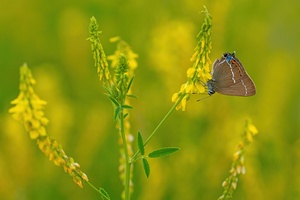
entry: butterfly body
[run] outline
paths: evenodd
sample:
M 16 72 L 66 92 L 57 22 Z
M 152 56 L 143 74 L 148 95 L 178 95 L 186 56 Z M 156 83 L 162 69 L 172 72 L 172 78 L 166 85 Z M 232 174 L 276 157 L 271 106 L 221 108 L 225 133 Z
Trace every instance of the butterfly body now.
M 243 66 L 239 60 L 235 57 L 235 53 L 229 54 L 231 53 L 224 53 L 220 60 L 217 59 L 213 64 L 212 73 L 212 79 L 207 82 L 208 94 L 211 95 L 217 92 L 221 94 L 227 95 L 238 96 L 252 96 L 256 94 L 256 90 L 255 86 L 253 82 L 245 70 Z

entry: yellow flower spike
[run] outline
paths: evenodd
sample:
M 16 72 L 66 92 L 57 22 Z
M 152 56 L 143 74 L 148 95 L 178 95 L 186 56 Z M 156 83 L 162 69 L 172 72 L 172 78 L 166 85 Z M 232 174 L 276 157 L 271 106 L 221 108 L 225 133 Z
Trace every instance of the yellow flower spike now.
M 239 176 L 246 173 L 245 162 L 245 152 L 247 148 L 253 141 L 254 135 L 258 133 L 257 129 L 256 128 L 253 124 L 250 119 L 246 120 L 246 121 L 244 133 L 242 136 L 242 140 L 238 146 L 236 151 L 233 156 L 233 161 L 231 167 L 230 171 L 229 169 L 230 174 L 223 183 L 223 185 L 222 185 L 224 189 L 223 193 L 219 198 L 219 200 L 227 199 L 231 198 L 233 193 L 235 190 L 237 186 Z M 230 183 L 232 184 L 227 184 Z
M 111 76 L 108 67 L 108 65 L 105 52 L 100 41 L 99 35 L 101 32 L 102 31 L 98 31 L 99 26 L 97 21 L 95 17 L 91 17 L 89 27 L 89 31 L 91 36 L 88 38 L 86 39 L 89 40 L 91 43 L 91 47 L 95 64 L 94 64 L 97 69 L 99 80 L 104 82 L 107 83 L 111 81 Z
M 188 68 L 187 73 L 187 81 L 184 85 L 184 89 L 181 85 L 180 91 L 183 96 L 192 94 L 197 93 L 205 93 L 206 89 L 205 87 L 206 83 L 211 77 L 210 70 L 206 67 L 211 64 L 208 54 L 210 53 L 211 47 L 211 37 L 212 23 L 212 19 L 205 6 L 203 13 L 205 14 L 205 18 L 200 31 L 197 37 L 199 38 L 198 43 L 195 49 L 195 53 L 192 56 L 190 60 L 194 62 L 191 68 Z M 181 108 L 182 111 L 184 111 L 186 107 L 187 102 L 189 98 L 183 98 L 182 100 L 183 102 L 176 107 L 177 110 Z M 174 101 L 176 92 L 172 97 L 172 102 L 177 102 Z
M 9 109 L 9 113 L 11 113 L 12 117 L 22 124 L 29 135 L 30 139 L 36 140 L 37 144 L 39 148 L 47 157 L 51 161 L 56 165 L 61 167 L 72 177 L 76 179 L 75 183 L 81 187 L 83 186 L 81 180 L 88 180 L 87 176 L 80 170 L 79 164 L 75 163 L 73 159 L 65 154 L 61 146 L 54 140 L 50 138 L 47 134 L 45 127 L 48 123 L 48 119 L 44 117 L 44 113 L 43 109 L 47 102 L 42 100 L 35 94 L 33 87 L 35 81 L 32 76 L 32 75 L 30 70 L 25 63 L 20 69 L 20 93 L 16 99 L 12 101 L 13 107 Z M 78 174 L 82 174 L 82 176 L 78 176 Z M 76 174 L 73 172 L 76 171 Z
M 114 37 L 110 39 L 110 42 L 115 42 L 117 43 L 117 47 L 113 55 L 108 56 L 107 59 L 112 61 L 111 66 L 112 68 L 116 68 L 119 62 L 119 59 L 121 55 L 125 55 L 126 56 L 129 68 L 128 72 L 130 76 L 133 76 L 134 74 L 134 70 L 137 68 L 138 64 L 136 59 L 138 58 L 138 54 L 137 54 L 134 52 L 132 50 L 129 44 L 123 40 L 119 37 Z

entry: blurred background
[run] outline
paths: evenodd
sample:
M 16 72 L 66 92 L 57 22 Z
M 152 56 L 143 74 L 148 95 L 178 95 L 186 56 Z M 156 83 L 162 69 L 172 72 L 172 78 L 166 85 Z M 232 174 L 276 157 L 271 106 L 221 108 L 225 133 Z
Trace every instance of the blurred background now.
M 151 170 L 150 178 L 146 179 L 140 162 L 134 166 L 134 191 L 132 199 L 150 200 L 157 199 L 217 199 L 223 192 L 221 184 L 229 174 L 233 154 L 243 132 L 246 119 L 250 117 L 260 132 L 254 142 L 247 150 L 245 164 L 247 173 L 240 177 L 234 199 L 256 200 L 275 199 L 300 199 L 300 79 L 296 77 L 300 74 L 300 26 L 299 17 L 300 1 L 292 0 L 284 2 L 267 0 L 223 1 L 175 1 L 161 0 L 143 1 L 125 0 L 121 1 L 107 0 L 40 1 L 32 0 L 14 1 L 2 0 L 0 16 L 0 166 L 0 199 L 8 200 L 63 199 L 99 199 L 98 194 L 87 185 L 81 190 L 62 169 L 49 162 L 21 126 L 8 113 L 10 102 L 18 96 L 19 67 L 25 62 L 29 65 L 37 82 L 35 89 L 40 98 L 48 102 L 45 112 L 50 122 L 47 128 L 48 134 L 62 145 L 66 153 L 77 161 L 95 186 L 104 187 L 109 193 L 112 199 L 119 199 L 122 188 L 118 173 L 119 159 L 118 136 L 113 119 L 113 114 L 111 106 L 98 79 L 90 49 L 88 26 L 90 17 L 95 15 L 100 25 L 102 43 L 107 55 L 113 54 L 116 45 L 109 42 L 110 37 L 121 36 L 139 56 L 138 60 L 139 64 L 132 89 L 139 99 L 132 101 L 133 109 L 130 116 L 133 136 L 139 130 L 146 139 L 172 105 L 171 97 L 186 80 L 186 70 L 193 65 L 190 60 L 197 42 L 196 36 L 200 30 L 204 17 L 200 12 L 205 4 L 213 19 L 212 52 L 210 56 L 212 61 L 221 57 L 222 53 L 236 51 L 236 55 L 256 84 L 257 94 L 249 98 L 225 96 L 218 94 L 199 102 L 200 95 L 193 96 L 187 104 L 187 110 L 174 112 L 161 128 L 156 136 L 147 147 L 148 152 L 164 146 L 176 146 L 181 148 L 180 152 L 163 159 L 150 160 Z

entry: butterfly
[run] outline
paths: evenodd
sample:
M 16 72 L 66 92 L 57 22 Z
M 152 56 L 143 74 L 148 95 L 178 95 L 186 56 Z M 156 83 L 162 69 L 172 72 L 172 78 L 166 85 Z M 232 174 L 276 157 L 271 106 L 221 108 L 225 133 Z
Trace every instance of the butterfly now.
M 206 83 L 208 90 L 208 94 L 211 95 L 217 92 L 221 94 L 227 95 L 238 96 L 252 96 L 256 94 L 256 88 L 254 83 L 250 77 L 245 70 L 243 66 L 239 60 L 235 56 L 235 52 L 233 53 L 224 53 L 220 60 L 217 59 L 213 64 L 212 71 L 212 79 Z

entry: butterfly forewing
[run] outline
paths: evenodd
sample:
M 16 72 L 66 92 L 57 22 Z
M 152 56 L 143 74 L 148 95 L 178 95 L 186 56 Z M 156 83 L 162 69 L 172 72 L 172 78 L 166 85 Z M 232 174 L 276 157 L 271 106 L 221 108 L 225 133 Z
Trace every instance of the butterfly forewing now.
M 242 79 L 245 72 L 244 68 L 242 66 L 238 60 L 233 60 L 229 62 L 228 62 L 223 56 L 219 62 L 218 60 L 214 63 L 213 70 L 214 68 L 213 74 L 213 78 L 220 87 L 223 87 L 232 85 L 236 83 L 241 79 Z

